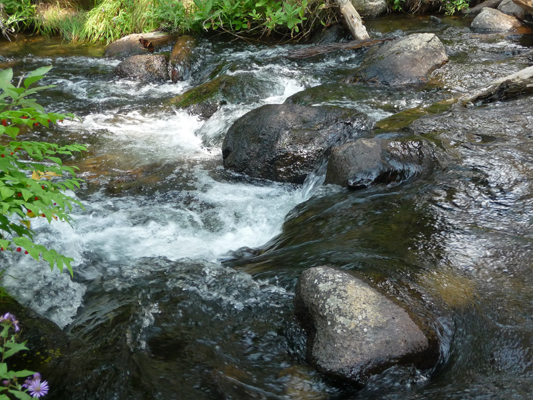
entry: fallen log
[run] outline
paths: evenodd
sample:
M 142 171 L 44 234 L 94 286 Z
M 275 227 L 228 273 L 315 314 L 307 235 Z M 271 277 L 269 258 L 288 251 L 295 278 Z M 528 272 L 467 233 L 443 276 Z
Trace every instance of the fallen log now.
M 459 103 L 464 106 L 479 105 L 496 101 L 505 100 L 529 95 L 533 94 L 533 66 L 531 66 L 515 73 L 499 79 L 492 82 L 488 87 L 475 91 L 471 94 L 465 95 L 459 98 Z
M 359 40 L 364 40 L 370 38 L 360 16 L 354 7 L 350 0 L 337 0 L 338 5 L 350 32 L 354 39 Z
M 387 41 L 394 40 L 392 39 L 368 39 L 364 40 L 354 40 L 349 42 L 341 43 L 334 43 L 326 45 L 310 47 L 294 51 L 289 53 L 287 57 L 291 59 L 303 59 L 313 57 L 319 55 L 326 54 L 338 50 L 353 50 L 361 48 L 368 47 Z

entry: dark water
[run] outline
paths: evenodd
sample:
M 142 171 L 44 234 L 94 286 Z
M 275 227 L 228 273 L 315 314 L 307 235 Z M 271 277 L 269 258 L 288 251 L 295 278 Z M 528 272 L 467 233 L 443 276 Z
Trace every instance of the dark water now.
M 305 60 L 291 60 L 285 55 L 303 46 L 250 45 L 214 38 L 200 40 L 190 81 L 174 84 L 139 84 L 114 77 L 117 61 L 102 59 L 103 47 L 72 46 L 56 41 L 30 37 L 0 45 L 0 66 L 13 67 L 17 74 L 50 64 L 54 65 L 45 83 L 58 85 L 38 99 L 51 111 L 73 111 L 81 118 L 50 131 L 38 130 L 27 135 L 38 140 L 86 143 L 89 152 L 72 160 L 87 182 L 76 194 L 86 209 L 74 211 L 74 226 L 36 224 L 37 241 L 75 258 L 74 280 L 21 257 L 10 259 L 8 285 L 20 300 L 62 327 L 72 340 L 68 378 L 55 384 L 53 398 L 80 399 L 525 399 L 532 390 L 533 293 L 531 268 L 533 209 L 531 103 L 491 104 L 480 110 L 447 113 L 441 119 L 417 125 L 415 132 L 434 136 L 443 156 L 441 165 L 424 176 L 399 184 L 352 192 L 333 186 L 321 187 L 318 175 L 301 187 L 254 180 L 223 170 L 220 147 L 226 130 L 239 116 L 265 103 L 281 103 L 291 95 L 304 104 L 327 104 L 358 109 L 377 121 L 399 111 L 456 96 L 528 66 L 529 35 L 481 35 L 472 33 L 465 18 L 445 18 L 437 25 L 427 17 L 389 16 L 367 23 L 371 37 L 400 36 L 415 32 L 435 32 L 445 45 L 451 62 L 433 73 L 430 84 L 419 88 L 377 88 L 340 85 L 361 62 L 365 52 L 339 51 Z M 303 356 L 304 337 L 292 316 L 292 297 L 297 278 L 304 269 L 326 263 L 351 270 L 409 309 L 439 336 L 441 355 L 438 365 L 430 372 L 398 367 L 373 378 L 362 391 L 331 382 L 307 366 Z M 242 96 L 227 103 L 207 123 L 163 103 L 221 72 L 239 76 Z M 513 110 L 524 118 L 513 120 Z

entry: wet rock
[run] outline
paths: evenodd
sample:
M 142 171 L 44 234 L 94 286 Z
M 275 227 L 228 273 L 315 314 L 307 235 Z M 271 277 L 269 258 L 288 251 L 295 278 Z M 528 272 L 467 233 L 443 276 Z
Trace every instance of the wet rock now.
M 516 18 L 494 9 L 488 8 L 484 8 L 481 12 L 472 22 L 471 29 L 482 32 L 510 32 L 515 30 L 521 26 L 520 21 Z
M 289 400 L 324 400 L 329 397 L 327 393 L 320 390 L 321 386 L 319 380 L 319 374 L 314 370 L 309 367 L 301 365 L 287 367 L 280 373 L 280 377 L 285 383 L 286 389 L 285 394 Z
M 197 115 L 202 119 L 208 119 L 218 110 L 220 106 L 227 103 L 236 104 L 247 102 L 251 102 L 259 100 L 267 88 L 272 89 L 272 82 L 263 80 L 256 77 L 251 73 L 243 73 L 236 75 L 222 75 L 214 79 L 189 90 L 182 94 L 168 101 L 168 104 L 172 105 L 178 108 L 187 110 L 190 114 Z M 280 86 L 280 94 L 284 89 Z
M 395 85 L 414 84 L 426 82 L 430 73 L 448 61 L 444 46 L 435 34 L 428 33 L 414 34 L 386 43 L 378 49 L 371 51 L 365 59 L 356 73 L 352 82 L 364 82 L 388 85 Z
M 174 82 L 186 80 L 190 77 L 192 61 L 193 51 L 195 47 L 195 39 L 190 36 L 185 35 L 178 38 L 171 53 L 169 63 L 169 74 L 172 81 Z
M 467 94 L 459 98 L 459 103 L 463 105 L 480 105 L 497 101 L 523 97 L 533 94 L 533 67 L 529 67 L 515 73 L 493 81 L 489 86 Z
M 122 59 L 135 55 L 139 55 L 146 54 L 150 52 L 149 48 L 145 47 L 141 44 L 140 39 L 145 39 L 147 43 L 152 43 L 154 49 L 161 46 L 171 43 L 175 39 L 175 35 L 172 35 L 160 32 L 152 32 L 154 33 L 136 34 L 128 35 L 108 45 L 105 51 L 105 57 L 109 58 Z
M 160 82 L 169 80 L 168 69 L 168 64 L 166 56 L 162 55 L 153 55 L 138 55 L 132 56 L 121 62 L 116 68 L 116 74 L 122 77 L 147 82 Z
M 516 17 L 520 19 L 524 19 L 526 17 L 527 11 L 523 8 L 516 4 L 511 0 L 503 0 L 500 4 L 497 9 L 503 13 L 512 16 Z
M 318 369 L 331 377 L 351 381 L 362 386 L 370 376 L 377 374 L 394 365 L 426 365 L 437 361 L 428 357 L 429 343 L 425 335 L 409 316 L 406 311 L 365 283 L 346 272 L 326 266 L 307 269 L 300 277 L 296 288 L 295 301 L 295 314 L 308 334 L 307 349 L 307 360 Z
M 312 37 L 309 42 L 313 44 L 322 45 L 326 45 L 339 42 L 343 39 L 346 38 L 349 33 L 342 25 L 338 24 L 333 25 L 315 33 Z
M 325 184 L 331 183 L 354 189 L 362 189 L 374 184 L 387 184 L 404 181 L 416 175 L 429 168 L 436 159 L 429 143 L 423 140 L 402 140 L 375 138 L 362 138 L 349 143 L 333 148 L 329 156 Z
M 356 136 L 370 127 L 371 123 L 367 117 L 357 111 L 326 106 L 317 107 L 284 104 L 280 105 L 266 105 L 252 111 L 237 120 L 230 128 L 224 140 L 222 148 L 225 167 L 239 173 L 243 173 L 253 177 L 285 182 L 302 183 L 307 175 L 314 170 L 325 153 L 331 146 L 342 144 L 347 138 Z
M 369 18 L 374 18 L 386 12 L 387 10 L 387 5 L 385 0 L 351 0 L 351 2 L 357 11 L 362 17 Z

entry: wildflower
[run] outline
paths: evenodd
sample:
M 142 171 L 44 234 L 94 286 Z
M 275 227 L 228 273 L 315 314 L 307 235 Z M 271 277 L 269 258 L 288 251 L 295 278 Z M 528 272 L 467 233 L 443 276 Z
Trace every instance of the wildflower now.
M 18 325 L 18 321 L 19 322 L 14 315 L 10 313 L 7 313 L 3 315 L 5 316 L 0 317 L 0 323 L 6 321 L 7 321 L 13 325 L 15 329 L 15 332 L 18 332 L 20 329 Z
M 28 387 L 29 392 L 30 390 L 30 395 L 35 398 L 41 397 L 46 395 L 48 393 L 49 389 L 47 381 L 42 381 L 41 383 L 40 379 L 34 379 Z
M 9 386 L 10 382 L 9 380 L 3 380 L 2 383 L 4 386 Z

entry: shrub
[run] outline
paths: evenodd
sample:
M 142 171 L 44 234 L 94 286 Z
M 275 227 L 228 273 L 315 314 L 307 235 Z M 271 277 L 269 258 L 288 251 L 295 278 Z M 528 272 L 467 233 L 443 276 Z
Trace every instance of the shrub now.
M 13 73 L 12 69 L 0 70 L 0 87 L 3 91 L 0 95 L 0 136 L 6 135 L 13 140 L 6 144 L 5 140 L 0 142 L 0 251 L 24 252 L 37 260 L 41 258 L 49 263 L 52 269 L 56 265 L 61 272 L 65 265 L 72 275 L 71 263 L 73 259 L 57 253 L 33 242 L 33 231 L 31 227 L 31 218 L 45 218 L 49 223 L 55 220 L 70 221 L 69 213 L 72 209 L 73 204 L 82 205 L 78 201 L 65 194 L 65 190 L 79 187 L 81 180 L 77 178 L 73 168 L 63 165 L 60 156 L 71 156 L 73 152 L 84 151 L 85 147 L 77 144 L 62 146 L 55 144 L 24 140 L 20 141 L 16 140 L 22 126 L 33 127 L 37 125 L 47 126 L 62 122 L 65 117 L 74 118 L 72 114 L 45 113 L 43 107 L 29 96 L 53 86 L 29 87 L 44 77 L 51 67 L 42 67 L 21 78 L 16 86 L 12 84 Z

